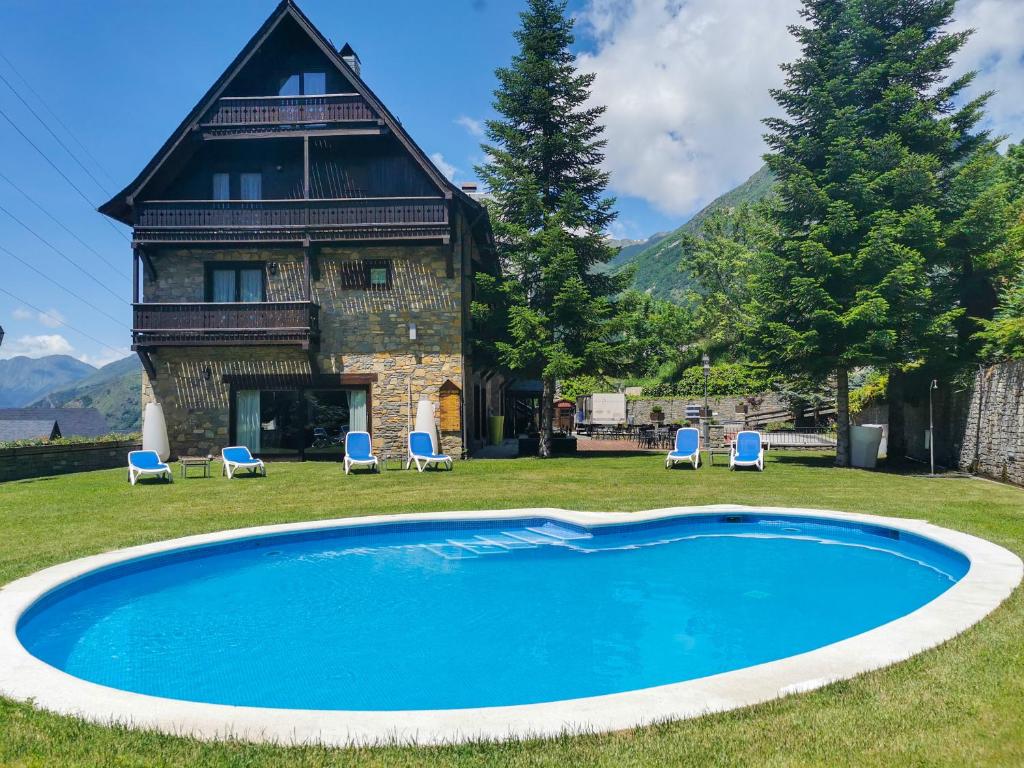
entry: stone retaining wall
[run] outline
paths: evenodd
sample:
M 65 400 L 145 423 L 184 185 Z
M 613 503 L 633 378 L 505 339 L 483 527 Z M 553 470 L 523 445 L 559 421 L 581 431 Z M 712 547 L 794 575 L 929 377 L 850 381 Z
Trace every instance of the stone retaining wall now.
M 760 395 L 746 396 L 709 397 L 708 402 L 714 416 L 720 421 L 735 420 L 743 420 L 748 413 L 752 415 L 758 412 L 769 412 L 788 408 L 788 404 L 773 392 Z M 651 410 L 656 404 L 662 408 L 665 423 L 682 423 L 686 421 L 686 406 L 697 405 L 703 407 L 704 401 L 703 397 L 697 398 L 648 398 L 627 400 L 627 418 L 636 424 L 651 423 Z
M 972 392 L 961 444 L 960 465 L 962 469 L 997 479 L 1024 485 L 1024 360 L 1000 364 L 981 371 L 977 374 Z
M 127 469 L 127 455 L 129 451 L 140 449 L 141 445 L 137 441 L 125 440 L 81 444 L 36 446 L 0 449 L 0 482 L 120 467 Z

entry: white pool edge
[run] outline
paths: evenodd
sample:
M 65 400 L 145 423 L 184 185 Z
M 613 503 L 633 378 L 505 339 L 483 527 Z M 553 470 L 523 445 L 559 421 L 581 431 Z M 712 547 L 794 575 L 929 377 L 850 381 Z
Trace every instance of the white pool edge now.
M 83 558 L 45 569 L 0 587 L 0 694 L 46 710 L 103 724 L 119 724 L 211 740 L 231 738 L 257 742 L 342 746 L 393 743 L 438 744 L 620 730 L 666 720 L 689 718 L 751 705 L 810 690 L 899 662 L 948 640 L 977 623 L 1005 600 L 1024 577 L 1024 564 L 1014 553 L 989 541 L 923 521 L 826 510 L 734 505 L 665 508 L 637 513 L 598 513 L 546 508 L 381 515 L 244 528 L 157 542 Z M 829 518 L 871 524 L 918 534 L 963 553 L 970 561 L 969 572 L 949 590 L 912 613 L 857 636 L 795 656 L 703 678 L 629 692 L 538 704 L 447 710 L 383 711 L 333 711 L 261 708 L 198 703 L 137 694 L 84 681 L 51 666 L 29 654 L 15 635 L 18 618 L 41 596 L 68 581 L 96 569 L 146 555 L 256 535 L 414 520 L 503 519 L 540 516 L 591 527 L 599 525 L 709 512 L 761 512 Z

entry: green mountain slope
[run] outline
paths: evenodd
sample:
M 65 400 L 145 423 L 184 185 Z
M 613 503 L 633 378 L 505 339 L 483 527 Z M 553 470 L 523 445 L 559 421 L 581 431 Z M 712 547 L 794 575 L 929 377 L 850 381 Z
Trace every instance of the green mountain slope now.
M 0 407 L 23 407 L 56 388 L 65 387 L 84 378 L 98 369 L 67 355 L 52 355 L 40 358 L 30 358 L 22 356 L 0 360 Z
M 624 248 L 610 263 L 621 269 L 630 264 L 635 265 L 636 270 L 633 284 L 637 289 L 649 292 L 657 298 L 673 300 L 680 300 L 689 286 L 688 274 L 678 269 L 682 256 L 680 242 L 683 235 L 696 233 L 705 219 L 715 210 L 735 208 L 743 203 L 750 203 L 762 200 L 769 194 L 774 184 L 774 178 L 766 166 L 762 167 L 742 184 L 717 198 L 696 214 L 686 223 L 671 233 L 655 235 L 646 247 L 632 250 L 623 257 Z
M 32 403 L 32 407 L 94 407 L 104 415 L 113 431 L 122 432 L 139 431 L 141 423 L 141 362 L 133 355 L 105 366 L 69 386 L 54 390 Z

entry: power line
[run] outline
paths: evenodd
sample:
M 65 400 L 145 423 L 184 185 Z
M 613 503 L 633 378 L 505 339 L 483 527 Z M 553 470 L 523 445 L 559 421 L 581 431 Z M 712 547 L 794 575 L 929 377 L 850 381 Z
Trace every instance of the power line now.
M 105 283 L 101 281 L 58 248 L 43 237 L 31 227 L 25 223 L 3 206 L 0 204 L 0 212 L 2 212 L 12 219 L 28 231 L 35 237 L 47 246 L 90 279 L 119 301 L 127 304 L 128 302 L 121 296 L 109 288 Z
M 35 89 L 9 58 L 0 51 L 0 57 L 8 66 L 13 73 L 18 77 L 28 90 L 38 101 L 46 111 L 64 130 L 68 135 L 89 158 L 97 168 L 112 184 L 116 184 L 112 176 L 100 162 L 78 138 L 76 134 L 64 123 L 56 112 L 50 107 L 48 103 Z
M 69 184 L 88 205 L 93 210 L 96 206 L 90 199 L 50 158 L 46 153 L 35 144 L 31 139 L 10 117 L 1 107 L 0 114 L 31 147 Z M 121 237 L 130 242 L 130 239 L 107 218 L 103 218 Z
M 106 188 L 84 164 L 79 160 L 77 156 L 63 141 L 43 119 L 29 103 L 1 73 L 0 79 L 53 138 L 100 189 L 105 194 L 111 194 Z
M 122 321 L 114 317 L 79 294 L 63 285 L 27 261 L 0 244 L 0 251 L 6 254 L 39 275 L 52 284 L 64 291 L 95 311 L 103 315 L 116 323 L 123 328 L 129 329 Z
M 37 312 L 41 315 L 49 317 L 61 325 L 77 333 L 114 352 L 119 355 L 123 354 L 124 349 L 117 349 L 86 332 L 79 329 L 69 324 L 62 318 L 57 317 L 46 311 L 42 310 L 0 286 L 0 292 Z
M 68 227 L 32 197 L 22 188 L 2 172 L 0 172 L 0 177 L 55 223 L 63 229 L 78 242 L 102 261 L 109 267 L 123 276 L 127 276 L 127 274 L 84 241 Z

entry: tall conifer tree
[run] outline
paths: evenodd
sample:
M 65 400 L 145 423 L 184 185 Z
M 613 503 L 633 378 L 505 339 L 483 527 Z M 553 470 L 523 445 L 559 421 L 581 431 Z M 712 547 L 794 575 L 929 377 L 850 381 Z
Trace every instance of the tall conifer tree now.
M 848 374 L 853 367 L 871 365 L 887 369 L 911 364 L 932 349 L 955 344 L 963 316 L 962 297 L 949 290 L 949 273 L 964 267 L 948 263 L 945 239 L 974 199 L 960 200 L 953 187 L 959 172 L 977 155 L 994 151 L 992 139 L 977 129 L 987 94 L 956 106 L 973 73 L 948 81 L 947 70 L 970 33 L 948 31 L 956 0 L 803 0 L 803 25 L 791 29 L 802 47 L 802 58 L 784 67 L 785 87 L 772 92 L 786 117 L 768 119 L 769 166 L 779 179 L 780 204 L 772 209 L 779 242 L 764 252 L 755 277 L 750 315 L 761 354 L 781 367 L 836 382 L 839 438 L 836 464 L 849 466 Z
M 483 294 L 504 296 L 505 311 L 491 313 L 491 317 L 507 317 L 507 326 L 494 343 L 499 357 L 512 371 L 543 380 L 540 456 L 550 456 L 556 380 L 584 373 L 601 373 L 615 355 L 612 297 L 621 289 L 621 280 L 595 272 L 594 267 L 608 261 L 616 251 L 606 243 L 605 231 L 614 218 L 613 199 L 605 195 L 609 176 L 600 169 L 604 144 L 600 120 L 604 107 L 587 106 L 594 75 L 577 72 L 570 48 L 574 38 L 565 0 L 529 0 L 515 37 L 520 47 L 509 67 L 496 70 L 498 82 L 494 105 L 500 117 L 487 123 L 486 163 L 476 170 L 491 192 L 495 236 L 503 273 L 499 286 L 486 277 Z

